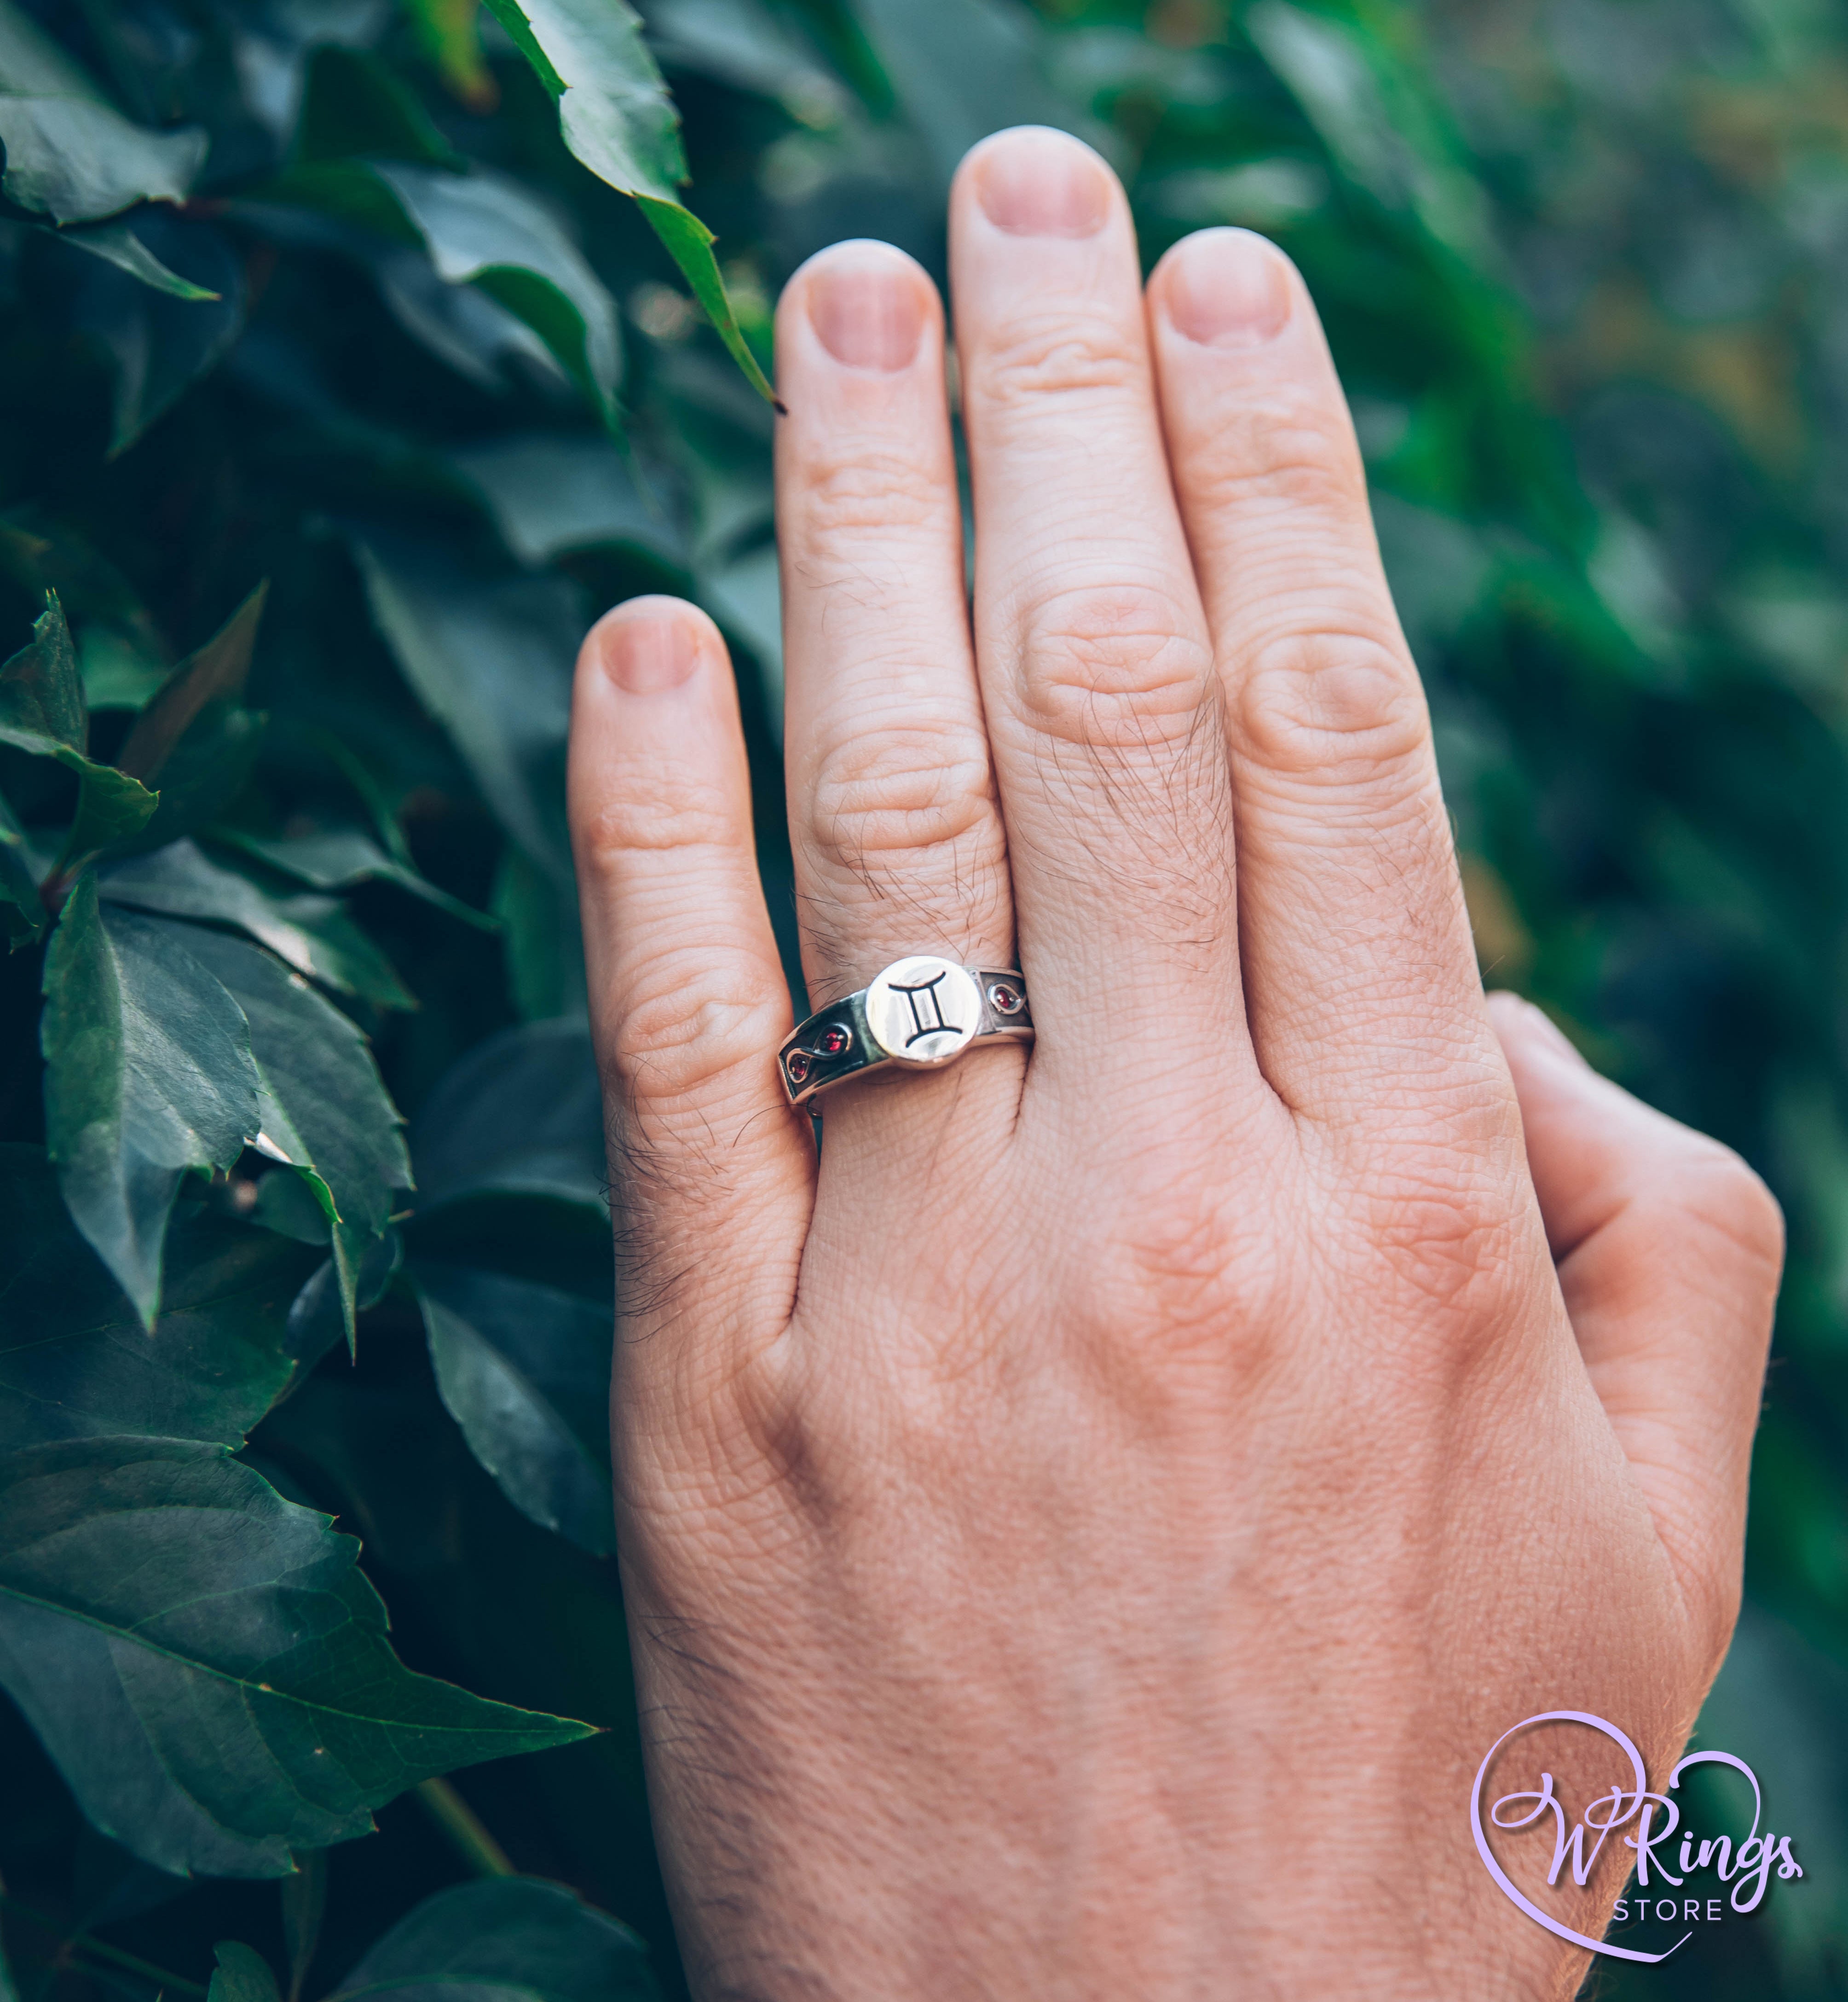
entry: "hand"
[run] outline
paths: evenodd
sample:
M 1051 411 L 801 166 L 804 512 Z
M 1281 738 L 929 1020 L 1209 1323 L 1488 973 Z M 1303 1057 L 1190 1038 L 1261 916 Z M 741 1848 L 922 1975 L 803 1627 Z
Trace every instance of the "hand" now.
M 587 640 L 578 677 L 570 791 L 621 1249 L 614 1408 L 622 1567 L 657 1823 L 697 1993 L 748 1998 L 1566 1997 L 1584 1962 L 1498 1895 L 1473 1854 L 1466 1806 L 1477 1762 L 1510 1725 L 1553 1707 L 1609 1717 L 1661 1761 L 1684 1741 L 1736 1617 L 1747 1462 L 1781 1247 L 1776 1206 L 1740 1161 L 1600 1081 L 1534 1008 L 1481 992 L 1420 689 L 1378 563 L 1350 421 L 1308 295 L 1288 261 L 1254 235 L 1209 230 L 1169 253 L 1143 291 L 1125 199 L 1106 166 L 1076 140 L 1023 130 L 977 147 L 951 194 L 951 270 L 977 532 L 971 632 L 938 301 L 921 270 L 884 246 L 839 245 L 797 274 L 777 319 L 788 787 L 805 973 L 818 1006 L 913 950 L 1025 971 L 1037 1045 L 980 1048 L 940 1073 L 873 1076 L 827 1098 L 823 1148 L 783 1105 L 774 1060 L 790 1010 L 755 870 L 746 766 L 722 642 L 697 610 L 654 598 L 612 612 Z M 1561 1907 L 1595 1928 L 1620 1885 L 1607 1878 Z

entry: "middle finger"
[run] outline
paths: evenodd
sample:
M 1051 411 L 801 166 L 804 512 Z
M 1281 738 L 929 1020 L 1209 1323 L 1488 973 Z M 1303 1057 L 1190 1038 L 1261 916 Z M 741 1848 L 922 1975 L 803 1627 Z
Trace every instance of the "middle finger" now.
M 985 141 L 962 164 L 951 198 L 951 272 L 976 518 L 975 619 L 977 651 L 1012 867 L 1020 948 L 1041 1034 L 1035 1072 L 1070 1053 L 1092 1077 L 1100 1069 L 1185 1076 L 1172 1025 L 1186 1023 L 1189 1042 L 1202 1022 L 1250 1067 L 1238 969 L 1229 779 L 1212 652 L 1168 473 L 1154 399 L 1134 232 L 1121 187 L 1096 153 L 1067 134 L 1027 127 Z

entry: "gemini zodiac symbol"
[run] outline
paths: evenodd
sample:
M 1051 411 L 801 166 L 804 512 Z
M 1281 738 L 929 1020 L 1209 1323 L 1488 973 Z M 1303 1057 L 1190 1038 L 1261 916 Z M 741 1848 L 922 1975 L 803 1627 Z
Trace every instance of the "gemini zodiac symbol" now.
M 936 990 L 947 976 L 947 968 L 929 981 L 912 986 L 892 983 L 890 992 L 905 996 L 914 1023 L 913 1032 L 905 1039 L 907 1049 L 924 1037 L 945 1031 L 959 1033 L 961 1024 L 947 1020 L 942 1011 L 941 1000 Z

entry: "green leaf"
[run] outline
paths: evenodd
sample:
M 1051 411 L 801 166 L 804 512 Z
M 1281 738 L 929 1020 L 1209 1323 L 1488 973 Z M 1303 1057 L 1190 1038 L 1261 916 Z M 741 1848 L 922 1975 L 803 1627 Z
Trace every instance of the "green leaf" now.
M 505 1029 L 476 1045 L 444 1076 L 418 1115 L 411 1139 L 423 1216 L 445 1205 L 488 1194 L 545 1197 L 579 1208 L 607 1222 L 607 1168 L 601 1087 L 587 1026 L 582 1020 L 554 1019 Z
M 280 1888 L 284 1946 L 289 1967 L 288 2002 L 298 2002 L 319 1940 L 325 1912 L 328 1871 L 325 1851 L 317 1849 L 299 1853 L 295 1857 L 295 1874 L 283 1879 Z
M 317 1195 L 304 1177 L 280 1170 L 263 1174 L 249 1214 L 251 1222 L 302 1243 L 325 1250 L 331 1243 L 331 1222 Z
M 384 1606 L 354 1566 L 359 1546 L 316 1513 L 283 1500 L 254 1470 L 206 1445 L 155 1439 L 106 1439 L 43 1446 L 0 1460 L 0 1678 L 26 1714 L 92 1824 L 155 1866 L 174 1873 L 277 1877 L 291 1869 L 291 1853 L 367 1833 L 374 1808 L 427 1775 L 584 1737 L 589 1727 L 495 1704 L 405 1669 L 389 1647 Z
M 745 340 L 713 254 L 714 235 L 698 217 L 678 204 L 643 194 L 635 197 L 643 213 L 685 277 L 716 332 L 751 384 L 765 399 L 780 408 L 770 382 Z
M 217 1965 L 211 1975 L 207 2002 L 281 2002 L 280 1993 L 274 1974 L 268 1962 L 254 1949 L 237 1941 L 219 1941 L 214 1948 Z
M 248 835 L 238 827 L 214 827 L 208 839 L 219 846 L 236 849 L 285 876 L 320 891 L 351 891 L 364 883 L 388 883 L 480 931 L 495 931 L 493 917 L 439 888 L 407 862 L 389 854 L 356 827 L 330 827 L 310 835 Z
M 555 1288 L 500 1275 L 433 1263 L 413 1267 L 439 1393 L 477 1459 L 521 1513 L 597 1556 L 612 1554 L 615 1543 L 608 1444 L 612 1331 L 609 1310 Z
M 531 1878 L 507 1877 L 460 1884 L 427 1899 L 380 1941 L 347 1975 L 330 2002 L 364 1996 L 371 2002 L 655 2002 L 659 1992 L 648 1970 L 646 1948 L 633 1933 L 564 1887 Z
M 295 166 L 258 191 L 262 198 L 238 204 L 239 217 L 285 244 L 306 243 L 338 250 L 368 270 L 388 309 L 408 333 L 449 366 L 482 389 L 500 393 L 513 382 L 539 385 L 546 394 L 574 387 L 572 378 L 539 333 L 479 284 L 452 284 L 438 273 L 424 239 L 386 185 L 363 162 L 344 161 Z
M 221 300 L 223 294 L 197 285 L 170 269 L 145 246 L 128 223 L 117 221 L 86 228 L 51 232 L 59 242 L 83 250 L 114 266 L 153 289 L 185 302 L 200 302 Z
M 351 1314 L 375 1306 L 388 1292 L 403 1261 L 403 1241 L 395 1226 L 366 1245 L 349 1285 L 343 1289 L 343 1275 L 333 1257 L 326 1258 L 305 1280 L 291 1309 L 288 1323 L 291 1348 L 305 1371 L 343 1338 L 352 1344 Z M 265 1184 L 302 1187 L 295 1177 L 280 1171 L 265 1177 Z M 323 1219 L 323 1243 L 329 1241 Z M 261 1221 L 260 1198 L 257 1214 Z
M 55 592 L 46 592 L 46 608 L 34 623 L 33 640 L 0 665 L 0 727 L 9 733 L 7 741 L 18 741 L 18 734 L 40 737 L 81 755 L 87 748 L 88 720 L 76 657 L 62 607 Z
M 563 811 L 563 779 L 572 670 L 586 623 L 577 589 L 559 575 L 484 581 L 446 546 L 375 532 L 353 543 L 375 621 L 425 710 L 447 731 L 486 800 L 508 834 L 561 884 L 574 880 Z
M 161 1312 L 150 1331 L 110 1275 L 73 1228 L 49 1161 L 37 1148 L 0 1145 L 0 1452 L 51 1439 L 139 1432 L 237 1445 L 289 1382 L 294 1367 L 287 1336 L 289 1307 L 314 1263 L 313 1254 L 269 1233 L 206 1215 L 173 1225 L 167 1238 Z
M 395 1191 L 413 1186 L 399 1121 L 364 1036 L 352 1021 L 274 958 L 250 944 L 221 933 L 169 924 L 160 929 L 183 936 L 187 947 L 223 985 L 243 1011 L 262 1096 L 259 1149 L 294 1168 L 310 1183 L 330 1219 L 346 1325 L 350 1335 L 361 1261 L 389 1221 Z
M 62 757 L 58 760 L 78 771 L 81 781 L 78 810 L 68 836 L 60 869 L 65 875 L 96 853 L 138 839 L 156 815 L 162 794 L 151 792 L 113 768 Z
M 181 839 L 148 854 L 107 867 L 99 877 L 102 898 L 152 912 L 236 927 L 261 943 L 294 968 L 330 987 L 389 1008 L 411 1009 L 417 1005 L 381 951 L 336 898 L 277 891 L 253 878 L 253 872 L 208 858 L 190 839 Z
M 588 1008 L 584 944 L 576 898 L 572 890 L 534 863 L 516 844 L 508 843 L 504 849 L 492 886 L 492 907 L 500 930 L 507 989 L 517 1013 L 526 1021 L 567 1015 L 582 1019 Z
M 0 667 L 0 744 L 51 759 L 76 773 L 79 782 L 77 811 L 65 845 L 61 873 L 67 875 L 89 856 L 113 842 L 131 838 L 144 828 L 158 810 L 158 796 L 120 769 L 96 763 L 85 755 L 89 725 L 82 684 L 63 612 L 55 593 L 47 592 L 47 609 L 34 625 L 34 640 Z
M 144 201 L 184 202 L 204 162 L 209 141 L 204 129 L 190 127 L 162 134 L 135 125 L 106 104 L 71 99 L 0 95 L 0 141 L 5 148 L 6 167 L 0 183 L 8 197 L 25 209 L 51 214 L 59 225 L 107 218 Z
M 89 73 L 19 8 L 0 0 L 0 138 L 6 152 L 5 172 L 0 184 L 9 197 L 25 208 L 51 214 L 59 225 L 110 216 L 144 200 L 184 201 L 205 159 L 209 139 L 203 129 L 190 126 L 163 134 L 134 124 L 116 110 Z
M 295 141 L 297 155 L 304 161 L 340 159 L 358 155 L 427 162 L 454 168 L 464 164 L 409 87 L 371 51 L 324 46 L 314 51 Z
M 386 853 L 366 835 L 354 828 L 334 828 L 284 837 L 260 837 L 230 827 L 211 830 L 213 843 L 239 849 L 297 881 L 324 891 L 343 893 L 369 881 L 389 884 L 476 928 L 490 931 L 497 930 L 496 920 L 434 885 L 407 862 Z
M 242 260 L 225 235 L 207 222 L 145 209 L 134 217 L 133 239 L 153 265 L 190 289 L 149 283 L 149 273 L 120 256 L 106 256 L 84 272 L 75 303 L 73 319 L 110 357 L 114 375 L 110 456 L 128 449 L 224 356 L 243 325 L 244 292 Z
M 253 591 L 217 633 L 174 668 L 161 688 L 139 714 L 120 754 L 120 768 L 148 782 L 157 778 L 187 733 L 214 709 L 242 700 L 268 588 L 266 581 Z
M 452 285 L 441 277 L 421 244 L 413 249 L 389 245 L 366 260 L 385 303 L 405 330 L 441 361 L 478 387 L 496 394 L 505 392 L 511 382 L 539 386 L 544 394 L 578 387 L 539 334 L 507 306 L 477 285 Z
M 49 755 L 76 773 L 79 780 L 78 808 L 65 844 L 58 874 L 64 878 L 99 851 L 135 839 L 157 813 L 159 796 L 114 768 L 99 764 L 44 740 L 37 742 L 0 726 L 0 741 Z
M 622 453 L 606 439 L 518 433 L 453 451 L 448 462 L 481 499 L 510 551 L 528 567 L 542 567 L 566 551 L 609 545 L 632 546 L 683 569 L 688 560 L 682 537 L 658 504 L 650 506 Z
M 646 194 L 672 202 L 675 189 L 687 178 L 677 113 L 657 67 L 643 40 L 640 16 L 622 0 L 489 0 L 489 5 L 558 103 L 561 133 L 573 154 L 609 184 L 631 194 Z
M 107 709 L 138 713 L 165 682 L 168 670 L 166 662 L 153 657 L 130 636 L 110 626 L 92 623 L 85 630 L 78 650 L 85 701 L 92 714 Z
M 6 153 L 4 192 L 23 208 L 52 214 L 58 223 L 94 220 L 119 212 L 142 199 L 183 201 L 204 162 L 209 144 L 207 132 L 195 126 L 157 133 L 124 118 L 86 70 L 11 0 L 0 0 L 0 138 Z
M 158 807 L 144 829 L 114 842 L 110 852 L 118 855 L 137 853 L 155 849 L 210 824 L 231 806 L 249 782 L 262 747 L 268 720 L 267 714 L 228 703 L 212 705 L 194 723 L 162 769 Z
M 71 894 L 46 957 L 41 1027 L 47 1144 L 71 1216 L 133 1302 L 145 1324 L 152 1326 L 160 1296 L 162 1246 L 168 1215 L 185 1170 L 228 1167 L 259 1128 L 258 1077 L 243 1014 L 220 983 L 187 951 L 176 930 L 124 911 L 100 909 L 93 876 L 84 874 Z
M 540 338 L 546 351 L 613 427 L 622 363 L 619 323 L 611 295 L 553 215 L 517 180 L 483 166 L 462 175 L 410 163 L 347 160 L 297 166 L 257 192 L 263 201 L 304 208 L 390 240 L 423 248 L 445 287 L 476 287 Z M 399 316 L 429 323 L 431 310 L 394 282 L 388 264 L 381 260 L 378 276 Z M 422 336 L 469 372 L 483 364 L 459 361 L 455 329 L 441 329 L 434 340 L 427 326 Z
M 614 304 L 605 287 L 548 211 L 512 179 L 479 169 L 465 176 L 389 162 L 373 163 L 372 171 L 395 197 L 424 241 L 440 276 L 451 285 L 476 281 L 539 335 L 554 356 L 606 417 L 613 419 L 622 368 L 619 327 Z
M 242 699 L 268 586 L 258 586 L 218 633 L 176 666 L 138 715 L 119 757 L 123 769 L 160 786 L 159 806 L 145 828 L 131 840 L 117 842 L 117 852 L 158 848 L 217 817 L 246 785 L 260 746 L 266 718 L 242 706 Z
M 741 332 L 713 253 L 713 234 L 681 204 L 674 191 L 687 177 L 676 110 L 642 36 L 640 17 L 621 0 L 490 0 L 487 3 L 558 103 L 561 134 L 572 153 L 602 180 L 634 198 L 685 278 L 728 351 L 759 393 L 773 403 L 774 392 Z

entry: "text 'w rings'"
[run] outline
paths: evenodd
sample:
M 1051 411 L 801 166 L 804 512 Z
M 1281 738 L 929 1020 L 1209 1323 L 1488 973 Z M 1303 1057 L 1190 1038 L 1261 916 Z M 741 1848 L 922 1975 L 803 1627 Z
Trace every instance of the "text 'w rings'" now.
M 975 968 L 932 955 L 912 955 L 888 965 L 866 987 L 810 1017 L 783 1044 L 779 1053 L 779 1071 L 790 1104 L 798 1107 L 830 1086 L 870 1070 L 887 1066 L 914 1069 L 941 1069 L 979 1041 L 1030 1041 L 1034 1031 L 1025 984 L 1016 970 Z

